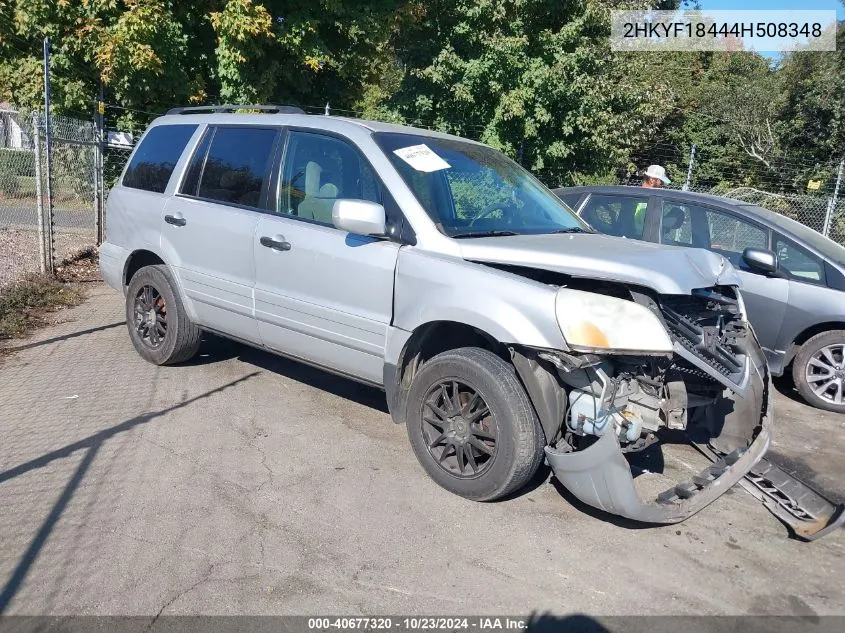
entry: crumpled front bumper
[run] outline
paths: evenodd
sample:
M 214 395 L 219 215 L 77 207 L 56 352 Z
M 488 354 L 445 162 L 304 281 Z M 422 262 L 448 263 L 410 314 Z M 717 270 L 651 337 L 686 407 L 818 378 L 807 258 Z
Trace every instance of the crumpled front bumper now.
M 644 502 L 637 493 L 629 464 L 623 454 L 618 440 L 613 432 L 604 434 L 594 444 L 583 450 L 566 452 L 550 447 L 545 448 L 547 460 L 558 480 L 582 502 L 607 512 L 645 523 L 668 524 L 681 522 L 707 506 L 744 477 L 762 458 L 770 445 L 772 420 L 771 399 L 771 380 L 762 353 L 758 348 L 748 353 L 748 387 L 741 396 L 733 392 L 727 404 L 734 412 L 726 417 L 720 436 L 711 439 L 711 443 L 723 457 L 687 482 L 678 484 L 660 494 L 652 501 Z M 747 429 L 744 442 L 738 437 L 740 428 Z
M 767 415 L 755 441 L 739 455 L 735 450 L 722 472 L 688 497 L 684 499 L 676 493 L 684 488 L 676 486 L 666 492 L 666 496 L 675 498 L 664 501 L 659 498 L 651 502 L 643 502 L 636 491 L 630 467 L 621 450 L 615 435 L 611 433 L 605 434 L 594 444 L 583 451 L 567 453 L 559 452 L 549 447 L 545 448 L 548 461 L 556 476 L 566 488 L 580 500 L 589 505 L 608 512 L 642 522 L 668 524 L 681 522 L 704 508 L 745 476 L 762 458 L 770 443 L 770 419 Z M 699 477 L 708 478 L 703 472 Z

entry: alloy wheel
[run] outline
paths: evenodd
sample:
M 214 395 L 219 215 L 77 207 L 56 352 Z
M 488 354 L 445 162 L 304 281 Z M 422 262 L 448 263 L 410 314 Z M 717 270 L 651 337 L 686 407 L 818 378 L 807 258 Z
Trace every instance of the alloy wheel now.
M 437 383 L 429 391 L 425 399 L 422 420 L 422 435 L 430 454 L 438 465 L 448 473 L 459 478 L 474 478 L 480 476 L 490 468 L 496 456 L 498 430 L 494 418 L 482 396 L 473 387 L 454 379 L 448 379 Z
M 843 394 L 845 379 L 845 344 L 834 344 L 823 347 L 812 355 L 807 363 L 805 370 L 805 379 L 810 388 L 818 397 L 837 405 L 842 405 L 845 401 Z
M 154 349 L 159 347 L 164 341 L 167 334 L 167 307 L 164 299 L 154 286 L 147 284 L 138 289 L 134 302 L 134 326 L 140 340 L 147 346 Z

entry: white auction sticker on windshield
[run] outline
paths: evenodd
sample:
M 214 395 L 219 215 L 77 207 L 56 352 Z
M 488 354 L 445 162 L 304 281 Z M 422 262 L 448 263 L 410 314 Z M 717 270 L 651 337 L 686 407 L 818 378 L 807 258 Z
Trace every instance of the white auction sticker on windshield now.
M 433 151 L 426 144 L 421 144 L 394 150 L 394 153 L 416 170 L 424 172 L 433 172 L 450 168 L 450 165 Z

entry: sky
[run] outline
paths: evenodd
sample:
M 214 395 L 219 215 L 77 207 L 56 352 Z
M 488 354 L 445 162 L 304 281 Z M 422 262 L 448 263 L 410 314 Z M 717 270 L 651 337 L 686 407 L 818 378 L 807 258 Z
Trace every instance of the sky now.
M 840 0 L 699 0 L 702 10 L 833 10 L 837 10 L 837 20 L 845 20 L 845 4 Z M 774 62 L 780 57 L 780 53 L 763 51 L 761 54 Z
M 752 10 L 837 10 L 837 18 L 845 21 L 845 6 L 841 0 L 699 0 L 703 10 L 735 10 L 739 9 Z

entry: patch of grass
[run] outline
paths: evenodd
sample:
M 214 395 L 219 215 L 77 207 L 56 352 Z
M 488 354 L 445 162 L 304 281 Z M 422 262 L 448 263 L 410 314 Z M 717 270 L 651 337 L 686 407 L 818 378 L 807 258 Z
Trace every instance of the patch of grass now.
M 60 308 L 78 305 L 84 298 L 83 293 L 76 285 L 62 282 L 48 276 L 32 275 L 16 283 L 0 288 L 0 340 L 21 336 L 32 328 L 45 322 L 46 315 Z

